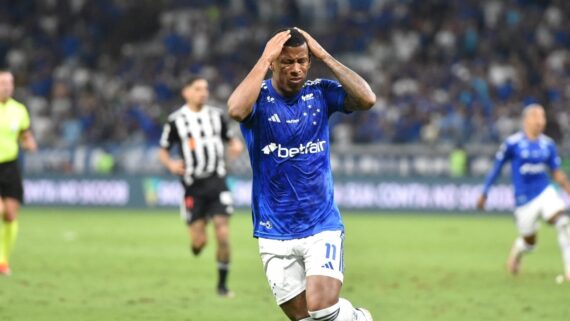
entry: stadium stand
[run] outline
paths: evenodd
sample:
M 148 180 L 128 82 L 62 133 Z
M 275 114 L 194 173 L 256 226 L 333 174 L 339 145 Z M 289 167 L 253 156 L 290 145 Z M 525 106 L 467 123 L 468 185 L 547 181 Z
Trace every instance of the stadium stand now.
M 180 103 L 178 92 L 183 79 L 192 74 L 204 74 L 211 82 L 214 101 L 223 106 L 231 90 L 244 76 L 248 67 L 256 60 L 267 37 L 277 28 L 284 25 L 298 25 L 310 30 L 325 47 L 370 79 L 379 99 L 372 113 L 334 119 L 333 139 L 341 143 L 496 143 L 517 129 L 521 107 L 537 100 L 546 105 L 551 121 L 548 133 L 568 148 L 570 138 L 570 2 L 562 0 L 543 1 L 521 0 L 500 1 L 486 0 L 444 1 L 440 0 L 378 1 L 371 0 L 271 1 L 232 0 L 206 1 L 133 1 L 99 0 L 49 1 L 18 0 L 0 2 L 0 64 L 16 72 L 18 87 L 17 96 L 29 106 L 39 144 L 45 147 L 72 147 L 80 145 L 102 145 L 111 151 L 126 144 L 157 145 L 161 121 Z M 313 75 L 323 74 L 324 70 L 315 63 Z

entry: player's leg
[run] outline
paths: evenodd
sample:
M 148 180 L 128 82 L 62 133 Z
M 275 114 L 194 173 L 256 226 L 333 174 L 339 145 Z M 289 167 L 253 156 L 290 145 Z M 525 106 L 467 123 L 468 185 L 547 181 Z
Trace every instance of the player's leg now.
M 208 216 L 212 218 L 217 242 L 217 250 L 216 255 L 218 270 L 218 281 L 217 290 L 219 295 L 227 297 L 233 297 L 233 293 L 228 289 L 227 282 L 227 277 L 229 273 L 231 253 L 230 254 L 229 225 L 229 218 L 233 211 L 233 205 L 231 193 L 229 192 L 224 179 L 217 177 L 213 177 L 208 182 L 208 192 L 209 198 L 207 206 Z
M 8 264 L 6 259 L 6 255 L 4 249 L 4 204 L 1 192 L 1 187 L 0 190 L 0 275 L 8 275 L 10 272 Z
M 20 207 L 20 200 L 13 198 L 7 197 L 2 200 L 3 205 L 2 228 L 2 236 L 0 240 L 0 274 L 6 275 L 10 274 L 9 262 L 12 250 L 17 238 L 19 227 L 17 218 Z
M 207 203 L 205 197 L 197 194 L 195 186 L 185 186 L 185 195 L 181 205 L 181 209 L 187 224 L 190 241 L 190 246 L 192 253 L 196 256 L 200 254 L 207 242 L 207 233 L 206 229 L 207 225 Z
M 564 265 L 564 276 L 567 281 L 570 281 L 570 219 L 565 212 L 559 212 L 549 220 L 548 219 L 548 223 L 552 224 L 556 228 L 558 235 L 558 240 L 561 251 L 563 261 Z
M 342 286 L 344 270 L 344 251 L 343 246 L 344 236 L 342 231 L 326 231 L 313 236 L 306 239 L 306 248 L 305 261 L 307 278 L 306 295 L 307 307 L 310 315 L 314 320 L 325 321 L 371 321 L 372 317 L 366 309 L 356 308 L 347 300 L 340 297 L 340 291 Z
M 555 227 L 557 231 L 559 244 L 565 269 L 564 276 L 567 281 L 570 281 L 570 220 L 566 212 L 566 207 L 565 203 L 555 190 L 550 186 L 547 196 L 548 196 L 543 205 L 543 216 L 544 220 Z
M 280 305 L 281 308 L 290 320 L 295 321 L 306 321 L 313 320 L 309 315 L 307 307 L 306 296 L 306 292 L 304 291 L 292 299 Z
M 531 234 L 533 235 L 520 236 L 515 240 L 511 249 L 507 262 L 507 269 L 511 274 L 515 275 L 519 274 L 521 262 L 524 255 L 533 251 L 536 243 L 536 234 Z
M 0 274 L 9 275 L 10 271 L 9 263 L 11 252 L 16 241 L 18 233 L 18 215 L 23 198 L 23 186 L 18 167 L 16 163 L 14 163 L 2 171 L 1 175 L 0 194 L 2 198 L 3 207 L 2 214 L 2 225 L 0 229 Z
M 524 255 L 532 252 L 536 246 L 537 240 L 536 232 L 539 227 L 541 197 L 540 196 L 523 206 L 519 207 L 515 211 L 515 220 L 519 235 L 515 240 L 512 246 L 507 262 L 507 269 L 511 274 L 516 275 L 519 273 L 522 260 Z
M 217 248 L 216 257 L 218 269 L 218 283 L 217 287 L 219 295 L 228 296 L 232 296 L 232 295 L 227 286 L 227 277 L 229 273 L 231 253 L 230 251 L 229 228 L 229 216 L 224 214 L 214 215 L 212 221 L 213 221 L 217 242 Z
M 277 303 L 290 320 L 296 321 L 301 320 L 307 321 L 312 320 L 309 316 L 305 296 L 305 289 L 306 283 L 305 272 L 305 268 L 302 257 L 294 254 L 293 249 L 298 240 L 284 240 L 286 241 L 259 238 L 259 249 L 261 258 L 266 276 L 273 295 Z
M 192 253 L 195 255 L 199 255 L 207 243 L 207 233 L 206 229 L 207 225 L 207 220 L 204 218 L 196 218 L 196 217 L 188 223 L 188 228 L 191 245 L 190 245 Z

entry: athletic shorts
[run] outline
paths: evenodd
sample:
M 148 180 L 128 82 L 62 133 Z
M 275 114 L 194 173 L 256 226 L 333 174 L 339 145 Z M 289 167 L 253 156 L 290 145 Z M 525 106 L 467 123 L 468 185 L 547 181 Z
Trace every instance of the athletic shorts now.
M 540 225 L 539 219 L 541 218 L 546 221 L 550 220 L 556 214 L 567 209 L 567 207 L 563 199 L 557 192 L 553 186 L 548 186 L 543 192 L 526 204 L 515 209 L 515 218 L 518 230 L 521 236 L 529 236 L 535 234 Z
M 331 277 L 343 282 L 344 270 L 344 233 L 340 231 L 325 231 L 306 238 L 289 240 L 278 240 L 259 238 L 259 251 L 269 285 L 278 305 L 282 304 L 292 299 L 304 291 L 306 287 L 306 276 L 319 275 Z
M 207 178 L 194 181 L 190 186 L 184 184 L 185 193 L 181 207 L 183 216 L 189 226 L 197 220 L 202 219 L 209 220 L 215 215 L 223 215 L 228 216 L 233 213 L 233 202 L 231 194 L 225 182 L 225 179 L 217 176 Z
M 18 164 L 17 161 L 11 161 L 9 162 L 0 163 L 0 196 L 3 198 L 10 198 L 17 199 L 21 204 L 23 201 L 23 185 Z

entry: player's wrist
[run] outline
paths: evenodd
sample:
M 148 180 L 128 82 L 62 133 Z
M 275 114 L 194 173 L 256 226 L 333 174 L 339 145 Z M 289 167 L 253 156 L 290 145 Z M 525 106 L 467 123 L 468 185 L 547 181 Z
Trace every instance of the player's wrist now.
M 269 57 L 261 56 L 258 62 L 258 66 L 263 69 L 266 70 L 268 70 L 271 64 L 271 59 L 267 58 Z

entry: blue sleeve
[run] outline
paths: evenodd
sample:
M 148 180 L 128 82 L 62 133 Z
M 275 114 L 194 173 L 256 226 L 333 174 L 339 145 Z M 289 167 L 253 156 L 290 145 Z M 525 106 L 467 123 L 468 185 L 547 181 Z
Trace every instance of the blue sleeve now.
M 350 113 L 351 111 L 346 110 L 344 107 L 344 103 L 347 93 L 339 82 L 325 79 L 320 79 L 320 87 L 327 105 L 328 114 L 329 116 L 336 112 Z
M 548 165 L 552 171 L 558 170 L 560 168 L 561 164 L 561 159 L 557 152 L 557 150 L 556 146 L 553 142 L 550 146 L 550 154 L 548 160 Z
M 487 195 L 491 187 L 501 173 L 502 168 L 507 161 L 511 159 L 512 155 L 511 147 L 505 141 L 501 146 L 496 154 L 495 161 L 494 165 L 491 171 L 488 175 L 485 182 L 483 190 L 483 195 Z

